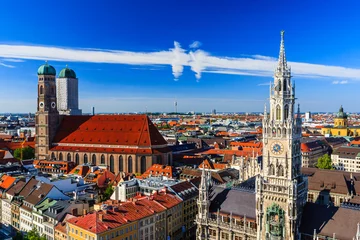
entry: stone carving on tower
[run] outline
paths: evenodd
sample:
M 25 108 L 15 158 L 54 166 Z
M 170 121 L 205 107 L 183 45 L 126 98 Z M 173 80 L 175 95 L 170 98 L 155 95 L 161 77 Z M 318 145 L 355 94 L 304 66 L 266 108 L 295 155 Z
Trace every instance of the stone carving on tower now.
M 208 239 L 208 229 L 209 211 L 210 203 L 209 196 L 210 178 L 211 180 L 210 173 L 211 172 L 206 172 L 205 168 L 203 168 L 202 171 L 201 180 L 199 188 L 199 197 L 197 201 L 198 209 L 198 213 L 196 218 L 197 226 L 197 239 Z
M 281 240 L 298 239 L 300 222 L 302 210 L 306 202 L 307 194 L 307 178 L 301 174 L 301 146 L 300 142 L 301 136 L 301 122 L 299 106 L 296 118 L 294 115 L 295 95 L 295 86 L 291 81 L 291 70 L 288 66 L 285 54 L 284 39 L 284 30 L 281 34 L 280 54 L 274 76 L 274 82 L 270 84 L 270 110 L 269 115 L 265 110 L 263 122 L 263 167 L 260 175 L 257 176 L 256 183 L 256 210 L 258 226 L 257 233 L 257 239 L 272 239 Z
M 59 114 L 57 109 L 56 88 L 56 84 L 55 80 L 56 72 L 55 68 L 47 63 L 39 67 L 38 72 L 38 87 L 37 110 L 35 120 L 36 135 L 35 154 L 36 159 L 49 159 L 49 148 L 51 147 L 51 143 L 56 133 L 59 121 Z

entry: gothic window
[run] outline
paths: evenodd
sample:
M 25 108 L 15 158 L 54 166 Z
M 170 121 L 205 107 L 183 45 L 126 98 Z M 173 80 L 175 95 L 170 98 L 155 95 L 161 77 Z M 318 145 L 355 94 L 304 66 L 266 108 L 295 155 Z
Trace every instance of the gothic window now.
M 124 171 L 124 161 L 122 156 L 120 154 L 119 159 L 119 170 L 120 172 Z
M 278 168 L 278 176 L 284 176 L 284 169 L 282 165 L 281 164 Z
M 281 129 L 279 127 L 277 130 L 277 135 L 280 136 L 281 134 Z
M 69 152 L 67 155 L 67 161 L 71 161 L 71 154 Z
M 105 157 L 103 153 L 101 156 L 101 164 L 105 164 Z
M 269 175 L 275 175 L 275 168 L 273 164 L 270 164 L 269 169 Z
M 285 136 L 287 131 L 285 127 L 283 130 L 283 133 Z
M 40 86 L 39 94 L 40 93 L 42 96 L 43 92 L 43 86 Z
M 146 157 L 144 156 L 142 156 L 140 161 L 141 163 L 140 162 L 141 169 L 140 167 L 140 172 L 143 173 L 146 171 Z
M 276 108 L 276 120 L 280 120 L 281 118 L 281 110 L 279 105 L 277 105 Z
M 54 152 L 51 154 L 51 159 L 56 159 Z
M 83 158 L 85 164 L 88 163 L 88 157 L 86 153 Z
M 113 172 L 114 172 L 114 158 L 112 154 L 110 157 L 110 171 Z
M 133 172 L 133 166 L 131 165 L 133 165 L 132 161 L 132 157 L 130 155 L 128 158 L 128 171 L 129 173 Z
M 59 155 L 59 160 L 62 161 L 63 159 L 63 154 L 61 152 Z
M 286 91 L 287 87 L 287 82 L 285 78 L 283 81 L 283 91 Z
M 289 109 L 288 105 L 285 105 L 284 110 L 284 119 L 288 119 L 289 117 Z
M 77 152 L 75 156 L 75 161 L 76 165 L 79 165 L 79 155 Z
M 92 156 L 92 165 L 96 165 L 96 156 L 94 153 Z

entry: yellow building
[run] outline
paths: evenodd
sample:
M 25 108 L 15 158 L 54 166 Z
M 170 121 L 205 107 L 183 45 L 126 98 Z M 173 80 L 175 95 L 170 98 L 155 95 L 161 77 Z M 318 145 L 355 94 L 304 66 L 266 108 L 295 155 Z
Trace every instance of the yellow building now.
M 111 209 L 113 210 L 97 211 L 93 212 L 83 216 L 70 219 L 67 222 L 67 231 L 69 240 L 106 240 L 110 239 L 117 240 L 138 240 L 137 235 L 138 221 L 130 221 L 116 208 Z
M 346 113 L 344 111 L 342 105 L 339 110 L 339 111 L 334 119 L 334 126 L 327 126 L 322 128 L 321 131 L 323 135 L 338 136 L 359 136 L 360 131 L 360 127 L 356 126 L 348 126 L 348 117 Z

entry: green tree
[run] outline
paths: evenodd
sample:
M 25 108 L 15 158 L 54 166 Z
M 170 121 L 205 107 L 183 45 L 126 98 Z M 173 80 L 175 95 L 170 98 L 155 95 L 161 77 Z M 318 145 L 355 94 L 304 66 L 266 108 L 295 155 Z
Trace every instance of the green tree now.
M 32 230 L 28 232 L 24 235 L 23 235 L 19 232 L 17 232 L 15 237 L 13 237 L 13 240 L 46 240 L 46 237 L 44 236 L 40 236 L 40 235 L 36 229 L 34 227 Z
M 318 158 L 318 163 L 317 161 L 316 167 L 320 169 L 329 169 L 333 170 L 334 169 L 332 165 L 331 158 L 328 154 L 324 154 L 324 155 Z
M 14 151 L 14 158 L 21 160 L 33 159 L 35 156 L 35 150 L 33 148 L 29 147 L 25 147 L 23 148 L 19 148 Z
M 101 199 L 102 201 L 106 201 L 106 200 L 110 199 L 110 198 L 114 191 L 112 187 L 112 184 L 108 185 L 103 194 Z

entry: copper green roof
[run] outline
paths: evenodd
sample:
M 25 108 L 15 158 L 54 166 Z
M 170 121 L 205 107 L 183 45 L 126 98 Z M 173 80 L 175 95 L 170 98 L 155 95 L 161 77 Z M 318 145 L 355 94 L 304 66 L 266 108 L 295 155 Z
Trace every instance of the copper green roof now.
M 46 63 L 38 68 L 38 75 L 50 75 L 54 76 L 56 75 L 56 71 L 54 67 L 50 65 L 46 62 Z
M 71 69 L 66 66 L 66 68 L 62 69 L 60 72 L 58 77 L 61 78 L 76 78 L 76 73 Z
M 49 198 L 46 198 L 44 201 L 38 204 L 34 207 L 36 210 L 35 212 L 43 213 L 45 211 L 50 207 L 54 205 L 57 201 Z
M 347 114 L 345 113 L 344 112 L 342 105 L 339 110 L 339 112 L 338 112 L 336 117 L 339 118 L 347 118 Z

